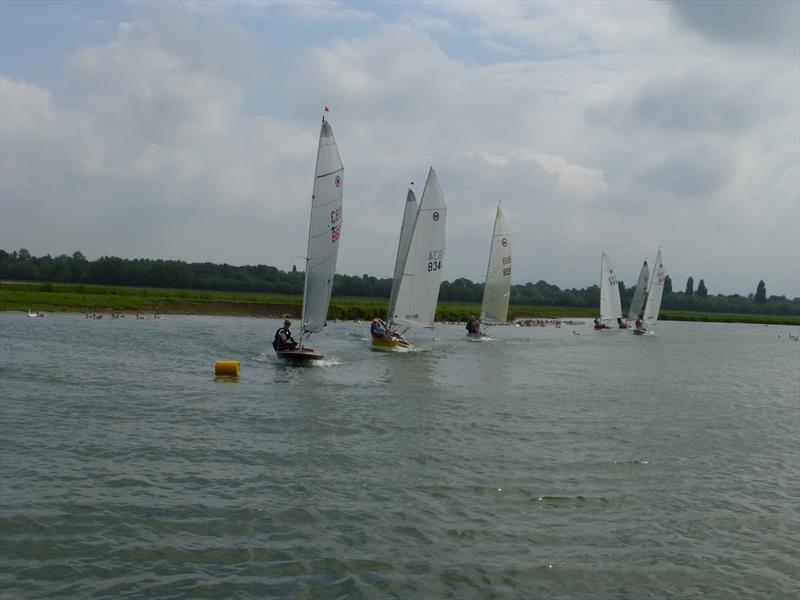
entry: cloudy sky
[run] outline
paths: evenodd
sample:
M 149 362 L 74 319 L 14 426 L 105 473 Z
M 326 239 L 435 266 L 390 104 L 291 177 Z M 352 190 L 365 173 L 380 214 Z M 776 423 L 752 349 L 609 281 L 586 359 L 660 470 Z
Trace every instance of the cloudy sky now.
M 83 252 L 90 260 L 106 255 L 272 265 L 287 269 L 303 254 L 321 112 L 326 104 L 345 167 L 345 204 L 338 272 L 390 276 L 408 183 L 415 180 L 419 195 L 429 166 L 436 168 L 449 206 L 445 278 L 483 279 L 496 204 L 501 200 L 512 231 L 515 282 L 546 280 L 562 287 L 583 287 L 598 281 L 601 251 L 607 251 L 626 285 L 634 284 L 643 257 L 654 259 L 659 244 L 677 289 L 691 276 L 704 278 L 710 293 L 750 293 L 762 277 L 770 294 L 800 295 L 800 6 L 797 2 L 508 2 L 385 3 L 333 2 L 20 2 L 0 1 L 0 247 L 8 251 L 24 247 L 35 255 Z

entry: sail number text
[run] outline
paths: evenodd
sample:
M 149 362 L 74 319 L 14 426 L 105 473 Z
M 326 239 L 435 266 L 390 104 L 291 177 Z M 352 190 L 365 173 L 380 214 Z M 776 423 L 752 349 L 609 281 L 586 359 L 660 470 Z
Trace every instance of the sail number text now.
M 502 257 L 502 264 L 508 266 L 504 266 L 503 271 L 503 276 L 510 276 L 511 274 L 511 264 L 512 260 L 511 256 L 506 256 Z
M 341 233 L 341 229 L 342 207 L 338 207 L 330 212 L 331 224 L 331 243 L 334 244 L 339 240 Z
M 442 267 L 443 249 L 438 250 L 434 250 L 429 252 L 427 268 L 429 272 L 441 270 Z

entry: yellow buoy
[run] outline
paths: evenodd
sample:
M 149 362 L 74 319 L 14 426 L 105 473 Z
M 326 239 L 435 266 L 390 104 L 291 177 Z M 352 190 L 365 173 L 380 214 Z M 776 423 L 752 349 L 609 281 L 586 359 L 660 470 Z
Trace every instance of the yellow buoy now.
M 229 360 L 218 360 L 215 364 L 215 375 L 220 376 L 229 376 L 238 377 L 240 372 L 240 365 L 239 361 Z

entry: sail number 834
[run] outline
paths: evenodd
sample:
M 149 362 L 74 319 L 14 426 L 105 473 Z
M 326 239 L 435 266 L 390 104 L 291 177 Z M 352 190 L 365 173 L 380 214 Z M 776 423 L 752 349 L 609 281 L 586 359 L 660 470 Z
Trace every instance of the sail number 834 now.
M 442 267 L 443 249 L 435 250 L 429 252 L 428 262 L 427 265 L 428 272 L 441 270 Z

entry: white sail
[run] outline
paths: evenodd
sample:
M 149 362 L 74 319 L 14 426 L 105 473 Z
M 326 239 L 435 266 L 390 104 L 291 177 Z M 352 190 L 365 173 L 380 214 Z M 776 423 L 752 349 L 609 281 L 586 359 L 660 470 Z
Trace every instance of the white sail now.
M 490 250 L 488 266 L 481 307 L 480 320 L 485 323 L 506 323 L 511 285 L 511 273 L 512 267 L 511 256 L 510 237 L 501 208 L 498 205 Z
M 601 285 L 600 308 L 600 320 L 604 322 L 609 321 L 616 321 L 622 314 L 619 287 L 613 266 L 605 253 L 602 253 L 601 264 Z
M 662 259 L 661 250 L 659 249 L 654 269 L 654 273 L 649 285 L 647 298 L 645 306 L 644 317 L 645 324 L 648 329 L 655 325 L 658 319 L 663 292 L 665 277 L 665 272 Z
M 418 204 L 413 190 L 409 189 L 407 196 L 401 229 L 390 297 L 390 301 L 387 321 L 391 323 L 395 311 L 399 288 L 402 277 L 405 270 L 410 246 L 418 211 Z
M 641 311 L 645 298 L 646 290 L 648 286 L 649 274 L 649 269 L 646 259 L 643 263 L 637 283 L 629 309 L 627 318 L 629 322 L 635 321 L 638 317 Z
M 430 327 L 433 325 L 441 280 L 445 246 L 446 205 L 435 170 L 431 167 L 424 189 L 411 239 L 406 265 L 398 290 L 394 313 L 389 317 L 393 323 Z
M 333 284 L 342 220 L 343 184 L 343 167 L 330 124 L 323 120 L 320 136 L 312 199 L 302 317 L 302 333 L 319 333 L 325 325 Z

